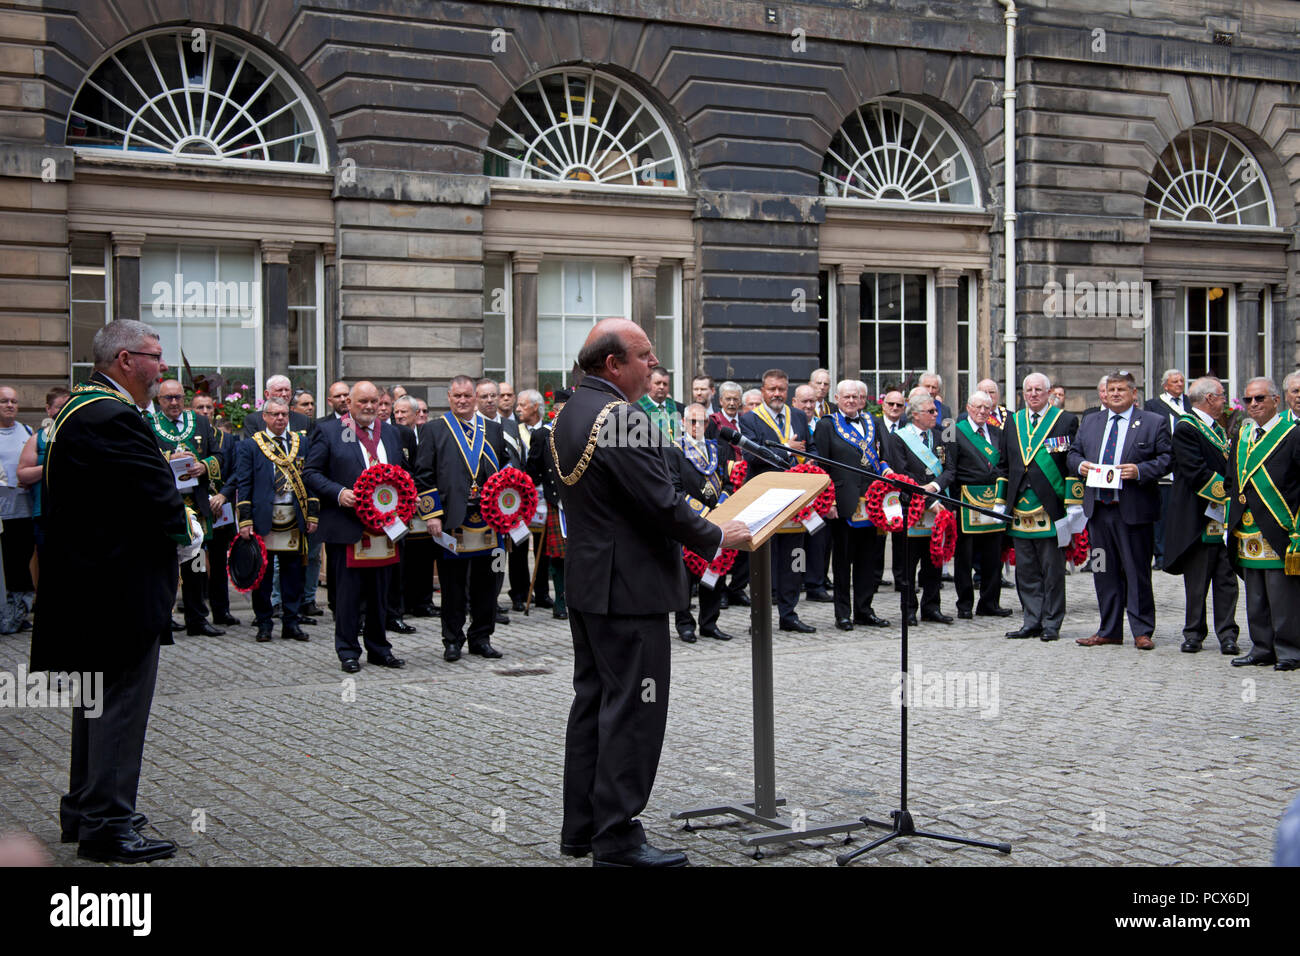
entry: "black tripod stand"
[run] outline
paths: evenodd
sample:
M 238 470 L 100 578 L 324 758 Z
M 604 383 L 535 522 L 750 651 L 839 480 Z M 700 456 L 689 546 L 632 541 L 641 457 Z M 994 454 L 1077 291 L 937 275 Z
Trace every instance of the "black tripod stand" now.
M 917 604 L 914 583 L 909 573 L 902 595 L 901 646 L 901 672 L 904 676 L 901 700 L 900 735 L 900 807 L 890 812 L 892 823 L 874 820 L 865 815 L 858 818 L 866 826 L 889 830 L 887 834 L 859 848 L 837 855 L 836 862 L 841 866 L 874 849 L 900 837 L 922 838 L 996 850 L 1008 855 L 1011 851 L 1011 844 L 989 842 L 963 837 L 917 830 L 908 807 L 907 793 L 908 773 L 908 699 L 910 688 L 907 682 L 908 666 L 908 606 Z M 942 494 L 919 492 L 916 485 L 877 474 L 868 469 L 843 463 L 803 451 L 798 453 L 801 457 L 864 475 L 891 485 L 900 491 L 900 502 L 906 515 L 913 494 L 919 493 L 946 503 L 978 512 L 1002 521 L 1010 520 L 1004 514 L 960 501 Z M 905 535 L 904 567 L 910 569 L 911 539 Z M 768 446 L 783 447 L 779 442 L 766 441 Z

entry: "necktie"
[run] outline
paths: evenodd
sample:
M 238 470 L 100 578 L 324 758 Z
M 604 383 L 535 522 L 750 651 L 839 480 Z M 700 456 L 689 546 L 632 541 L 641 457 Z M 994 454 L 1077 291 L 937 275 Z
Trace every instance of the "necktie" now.
M 1110 420 L 1110 426 L 1101 461 L 1102 465 L 1114 464 L 1116 455 L 1120 416 L 1113 413 Z M 1117 500 L 1117 493 L 1115 489 L 1100 489 L 1099 494 L 1100 501 L 1113 502 Z
M 924 444 L 927 450 L 932 450 L 931 443 L 931 436 L 928 431 L 924 431 L 922 434 Z
M 283 452 L 287 456 L 289 452 L 289 446 L 288 439 L 282 435 L 277 438 Z
M 1226 433 L 1221 425 L 1216 422 L 1212 426 L 1215 433 L 1220 439 L 1226 439 Z
M 1038 425 L 1040 420 L 1040 416 L 1038 412 L 1033 412 L 1030 417 L 1031 429 L 1035 429 Z
M 776 422 L 778 433 L 783 435 L 784 431 L 784 412 L 782 411 L 776 415 Z
M 1264 436 L 1264 429 L 1262 425 L 1256 424 L 1253 442 L 1257 443 L 1257 442 L 1261 441 Z

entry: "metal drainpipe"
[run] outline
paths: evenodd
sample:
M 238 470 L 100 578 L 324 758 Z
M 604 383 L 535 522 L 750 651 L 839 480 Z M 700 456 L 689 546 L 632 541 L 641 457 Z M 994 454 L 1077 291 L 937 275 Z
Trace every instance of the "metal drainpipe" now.
M 997 0 L 1003 6 L 1006 29 L 1006 47 L 1004 73 L 1004 162 L 1005 184 L 1004 191 L 1005 331 L 1004 337 L 1006 376 L 1004 399 L 1007 408 L 1014 410 L 1018 393 L 1016 378 L 1017 317 L 1016 312 L 1016 257 L 1015 236 L 1016 208 L 1015 173 L 1016 142 L 1015 127 L 1015 29 L 1018 15 L 1014 0 Z

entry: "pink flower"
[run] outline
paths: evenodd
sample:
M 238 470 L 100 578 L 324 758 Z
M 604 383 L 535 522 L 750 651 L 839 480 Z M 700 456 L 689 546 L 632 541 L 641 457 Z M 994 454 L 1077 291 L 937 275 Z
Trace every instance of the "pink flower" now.
M 244 402 L 241 406 L 242 409 L 247 410 L 250 408 L 249 404 Z
M 235 392 L 226 396 L 225 401 L 228 402 L 238 401 L 244 397 L 239 392 Z

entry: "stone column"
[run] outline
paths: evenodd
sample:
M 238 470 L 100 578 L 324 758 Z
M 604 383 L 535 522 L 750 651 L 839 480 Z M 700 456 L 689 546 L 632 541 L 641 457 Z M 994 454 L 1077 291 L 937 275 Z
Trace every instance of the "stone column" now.
M 861 371 L 860 331 L 861 309 L 861 275 L 865 268 L 861 263 L 840 264 L 836 269 L 837 297 L 837 313 L 832 319 L 836 324 L 838 347 L 837 359 L 840 379 L 856 379 Z
M 632 259 L 631 275 L 632 313 L 631 317 L 645 332 L 653 343 L 655 339 L 656 291 L 657 271 L 661 260 L 657 257 L 637 256 Z
M 1265 373 L 1260 360 L 1259 336 L 1262 330 L 1262 322 L 1260 294 L 1264 285 L 1257 283 L 1239 283 L 1236 290 L 1237 300 L 1236 306 L 1239 380 L 1232 384 L 1239 395 L 1246 382 Z
M 1182 318 L 1177 311 L 1181 301 L 1180 288 L 1177 284 L 1163 280 L 1154 284 L 1152 295 L 1152 311 L 1148 332 L 1152 339 L 1153 380 L 1158 391 L 1159 376 L 1165 369 L 1174 367 L 1177 355 L 1176 341 Z
M 941 267 L 936 274 L 936 301 L 935 306 L 937 355 L 931 359 L 931 366 L 942 378 L 943 384 L 942 393 L 946 408 L 952 415 L 965 406 L 965 396 L 959 394 L 958 381 L 958 298 L 960 271 Z
M 538 269 L 542 257 L 540 253 L 514 252 L 512 256 L 512 330 L 516 395 L 523 388 L 537 389 L 538 385 Z
M 144 233 L 113 232 L 113 289 L 112 318 L 142 320 L 151 325 L 155 318 L 148 309 L 142 317 L 141 303 L 140 268 L 141 247 L 146 237 Z M 167 276 L 168 283 L 172 282 L 172 276 Z
M 323 322 L 324 327 L 323 362 L 325 381 L 318 383 L 320 396 L 317 401 L 322 401 L 331 383 L 340 378 L 339 331 L 337 245 L 330 243 L 322 246 L 323 268 L 323 288 L 320 293 L 324 309 Z
M 262 240 L 261 245 L 264 324 L 263 338 L 264 358 L 264 379 L 276 374 L 288 374 L 287 270 L 289 253 L 293 242 L 284 240 Z
M 697 292 L 698 266 L 695 259 L 682 259 L 681 264 L 681 311 L 682 333 L 685 339 L 684 360 L 686 367 L 679 376 L 679 380 L 686 375 L 694 375 L 696 371 L 704 369 L 703 330 Z M 688 388 L 690 383 L 684 382 Z
M 1272 361 L 1273 375 L 1280 388 L 1281 380 L 1297 368 L 1296 339 L 1296 320 L 1288 317 L 1289 304 L 1285 284 L 1278 284 L 1271 287 L 1272 305 L 1271 334 Z

